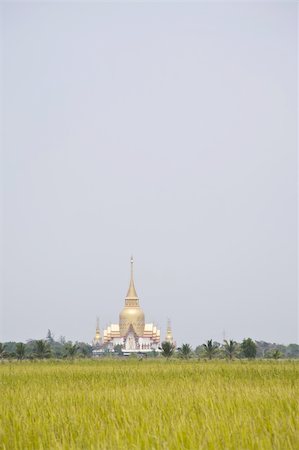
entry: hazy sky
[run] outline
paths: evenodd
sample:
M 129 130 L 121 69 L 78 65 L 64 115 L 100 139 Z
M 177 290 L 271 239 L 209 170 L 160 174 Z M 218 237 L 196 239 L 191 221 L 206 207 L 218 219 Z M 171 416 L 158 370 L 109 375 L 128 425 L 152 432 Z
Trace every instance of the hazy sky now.
M 2 42 L 2 139 L 3 295 L 0 340 L 24 340 L 44 337 L 49 327 L 57 338 L 63 334 L 67 339 L 92 341 L 97 314 L 102 328 L 109 322 L 117 322 L 128 289 L 131 252 L 135 258 L 135 284 L 147 321 L 154 321 L 161 327 L 164 338 L 167 318 L 171 318 L 175 340 L 196 345 L 210 338 L 222 341 L 224 330 L 226 338 L 241 339 L 248 336 L 260 340 L 288 343 L 297 340 L 297 179 L 296 126 L 297 90 L 296 3 L 172 3 L 136 4 L 138 3 L 5 3 L 1 5 Z

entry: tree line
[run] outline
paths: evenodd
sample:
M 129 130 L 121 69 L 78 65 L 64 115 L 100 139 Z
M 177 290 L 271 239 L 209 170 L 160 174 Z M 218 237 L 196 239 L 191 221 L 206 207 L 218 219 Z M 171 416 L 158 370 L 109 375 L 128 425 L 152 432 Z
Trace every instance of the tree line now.
M 219 343 L 211 339 L 201 345 L 197 346 L 194 350 L 190 344 L 186 343 L 177 349 L 173 344 L 166 342 L 162 342 L 161 348 L 163 357 L 169 358 L 176 356 L 183 359 L 196 358 L 204 358 L 211 359 L 216 358 L 221 359 L 226 358 L 230 360 L 237 358 L 242 358 L 255 359 L 256 357 L 261 358 L 270 358 L 274 359 L 287 358 L 299 358 L 299 345 L 295 344 L 290 344 L 287 346 L 274 344 L 261 341 L 254 341 L 250 338 L 244 338 L 242 342 L 239 343 L 233 340 L 224 340 L 222 344 Z
M 55 341 L 54 337 L 49 329 L 46 338 L 38 340 L 30 340 L 26 343 L 20 342 L 14 342 L 0 343 L 0 359 L 16 359 L 20 360 L 27 359 L 41 359 L 54 358 L 58 359 L 79 357 L 86 358 L 92 356 L 92 346 L 83 342 L 76 342 L 66 341 L 64 337 L 60 337 L 59 341 Z
M 270 358 L 274 359 L 287 358 L 299 358 L 299 345 L 295 344 L 284 345 L 269 343 L 262 341 L 255 341 L 250 338 L 245 338 L 241 343 L 231 340 L 224 340 L 222 344 L 211 339 L 193 349 L 191 345 L 186 342 L 177 348 L 172 344 L 168 342 L 162 342 L 160 349 L 162 355 L 166 358 L 180 358 L 184 359 L 197 358 L 202 358 L 211 359 L 215 358 L 222 359 L 226 358 L 230 360 L 237 358 Z M 0 360 L 7 359 L 39 359 L 54 358 L 59 359 L 68 358 L 72 359 L 77 358 L 89 358 L 93 356 L 93 347 L 87 343 L 66 341 L 65 337 L 61 337 L 58 341 L 54 339 L 53 335 L 49 329 L 46 338 L 38 340 L 30 340 L 26 343 L 20 342 L 12 342 L 0 343 Z M 115 346 L 115 355 L 122 353 Z M 148 356 L 157 356 L 157 352 L 153 352 Z

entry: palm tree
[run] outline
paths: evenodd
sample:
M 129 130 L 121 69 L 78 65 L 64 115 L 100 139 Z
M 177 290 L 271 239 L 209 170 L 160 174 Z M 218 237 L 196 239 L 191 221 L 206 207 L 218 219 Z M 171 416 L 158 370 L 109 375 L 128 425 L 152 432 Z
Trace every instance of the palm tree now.
M 40 359 L 49 358 L 51 355 L 51 349 L 48 343 L 43 340 L 36 340 L 34 349 L 33 356 Z
M 78 345 L 77 344 L 67 343 L 64 348 L 65 348 L 66 354 L 66 355 L 72 359 L 74 358 L 76 354 L 78 349 Z
M 224 351 L 228 359 L 232 360 L 235 355 L 237 348 L 237 343 L 233 340 L 228 340 L 230 341 L 224 340 Z
M 184 359 L 189 359 L 191 356 L 192 350 L 192 346 L 191 348 L 190 344 L 183 344 L 181 348 L 179 348 L 179 356 Z
M 161 346 L 162 348 L 162 356 L 166 357 L 168 359 L 173 355 L 174 349 L 175 348 L 174 345 L 167 341 L 163 341 Z
M 214 343 L 213 343 L 212 339 L 210 340 L 208 340 L 206 344 L 203 344 L 204 350 L 206 354 L 207 357 L 211 360 L 216 353 L 218 348 L 218 346 Z
M 19 360 L 22 360 L 24 358 L 25 354 L 25 344 L 21 342 L 20 342 L 16 344 L 16 355 Z

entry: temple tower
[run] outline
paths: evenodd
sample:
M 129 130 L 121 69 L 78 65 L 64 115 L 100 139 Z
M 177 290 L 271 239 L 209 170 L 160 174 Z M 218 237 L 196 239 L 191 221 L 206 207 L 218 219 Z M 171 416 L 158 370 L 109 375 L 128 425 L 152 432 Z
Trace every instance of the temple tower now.
M 120 336 L 124 337 L 128 332 L 131 326 L 137 336 L 143 336 L 144 332 L 145 321 L 144 316 L 143 310 L 140 308 L 139 301 L 135 287 L 134 282 L 134 278 L 133 267 L 134 261 L 132 256 L 131 259 L 131 274 L 129 287 L 125 301 L 125 305 L 119 316 L 119 324 Z
M 96 331 L 95 336 L 93 340 L 93 346 L 97 347 L 100 346 L 102 341 L 101 336 L 99 322 L 99 317 L 97 317 L 96 322 Z
M 173 344 L 174 342 L 172 332 L 170 320 L 168 318 L 167 327 L 165 341 L 170 343 Z

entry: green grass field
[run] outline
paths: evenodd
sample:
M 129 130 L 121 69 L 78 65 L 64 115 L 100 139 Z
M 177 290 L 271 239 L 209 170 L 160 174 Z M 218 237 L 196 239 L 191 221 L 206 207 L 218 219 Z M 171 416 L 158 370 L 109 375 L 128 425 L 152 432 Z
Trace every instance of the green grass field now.
M 299 361 L 234 361 L 230 363 L 225 361 L 131 360 L 118 361 L 114 360 L 76 360 L 72 362 L 63 361 L 19 362 L 7 362 L 0 365 L 0 449 L 224 449 L 299 449 L 298 385 Z

